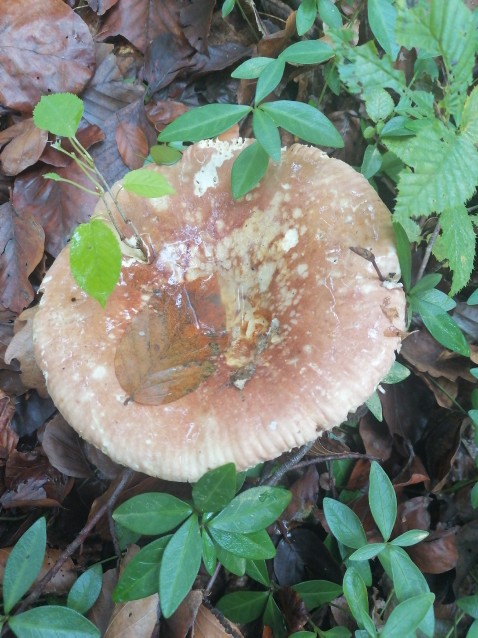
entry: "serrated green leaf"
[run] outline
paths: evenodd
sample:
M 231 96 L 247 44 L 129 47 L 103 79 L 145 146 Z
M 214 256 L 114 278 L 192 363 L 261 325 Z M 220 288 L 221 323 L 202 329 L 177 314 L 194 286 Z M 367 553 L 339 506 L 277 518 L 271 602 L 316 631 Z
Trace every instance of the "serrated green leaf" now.
M 255 104 L 257 105 L 268 95 L 273 92 L 281 80 L 285 69 L 285 61 L 281 59 L 274 59 L 264 70 L 259 77 L 256 88 L 255 99 Z
M 243 534 L 212 528 L 209 531 L 214 541 L 221 547 L 227 551 L 238 556 L 248 559 L 269 559 L 274 557 L 276 552 L 275 548 L 266 530 L 261 530 L 253 533 Z
M 414 137 L 406 140 L 388 138 L 384 141 L 389 149 L 414 170 L 402 171 L 398 184 L 398 197 L 395 211 L 411 217 L 427 216 L 434 212 L 440 212 L 460 206 L 473 195 L 478 178 L 478 152 L 472 143 L 466 138 L 457 134 L 454 130 L 445 126 L 442 122 L 437 120 L 422 130 Z
M 363 627 L 368 616 L 368 598 L 366 586 L 358 571 L 353 567 L 349 567 L 345 573 L 343 581 L 343 591 L 351 612 L 360 627 Z
M 202 559 L 205 567 L 209 574 L 212 576 L 215 570 L 217 562 L 217 556 L 215 547 L 214 543 L 208 533 L 206 529 L 202 528 L 201 530 L 202 552 Z
M 395 8 L 390 0 L 368 0 L 368 21 L 371 29 L 376 39 L 385 52 L 389 55 L 392 60 L 396 60 L 400 48 L 396 40 L 395 33 L 395 26 L 397 13 Z
M 393 227 L 401 273 L 401 277 L 406 291 L 410 290 L 411 284 L 412 261 L 411 252 L 411 246 L 407 234 L 400 223 L 394 221 Z
M 248 576 L 266 587 L 270 587 L 271 584 L 266 564 L 263 559 L 255 560 L 250 559 L 246 561 L 246 569 L 245 571 Z
M 364 95 L 365 105 L 367 113 L 371 119 L 375 122 L 386 119 L 393 112 L 394 106 L 393 100 L 389 93 L 384 89 L 380 87 L 375 87 L 365 92 Z
M 323 509 L 327 523 L 332 533 L 343 545 L 356 549 L 360 548 L 368 542 L 362 525 L 358 517 L 350 508 L 339 501 L 328 498 L 325 498 L 323 502 Z
M 236 475 L 235 466 L 232 462 L 209 471 L 200 478 L 193 486 L 192 495 L 195 506 L 200 512 L 216 512 L 222 509 L 233 499 L 236 492 Z
M 35 522 L 19 539 L 8 556 L 3 575 L 3 603 L 4 611 L 7 615 L 28 590 L 37 577 L 43 562 L 46 546 L 46 522 L 44 516 Z
M 463 611 L 474 619 L 478 619 L 478 596 L 476 593 L 475 595 L 467 596 L 459 598 L 456 602 L 457 606 Z
M 317 15 L 317 0 L 302 0 L 296 14 L 296 27 L 298 35 L 301 36 L 305 34 L 313 25 Z
M 159 579 L 159 592 L 163 617 L 169 618 L 182 602 L 190 590 L 193 584 L 200 567 L 202 551 L 202 544 L 197 515 L 193 514 L 175 533 L 167 545 L 165 549 L 161 563 Z
M 181 151 L 165 144 L 160 144 L 150 147 L 150 153 L 151 157 L 154 162 L 159 165 L 172 165 L 178 162 L 182 157 Z
M 117 585 L 114 590 L 112 597 L 115 602 L 122 602 L 141 599 L 158 592 L 159 584 L 159 575 L 160 567 L 165 548 L 173 535 L 166 535 L 144 546 L 126 565 Z
M 292 589 L 298 593 L 302 599 L 307 609 L 311 611 L 321 606 L 329 603 L 338 597 L 342 595 L 343 591 L 341 586 L 333 582 L 324 580 L 310 580 L 292 586 Z
M 274 522 L 287 506 L 291 498 L 291 493 L 285 489 L 266 486 L 252 488 L 238 495 L 214 518 L 209 522 L 209 530 L 215 529 L 245 534 L 256 532 L 264 529 Z
M 460 129 L 461 134 L 469 139 L 474 144 L 478 144 L 478 86 L 475 86 L 465 102 L 464 108 L 461 120 Z
M 380 171 L 382 163 L 382 156 L 379 150 L 376 145 L 368 145 L 365 150 L 365 151 L 360 171 L 366 179 L 370 179 Z
M 277 127 L 272 119 L 264 112 L 259 108 L 254 110 L 253 119 L 253 131 L 256 138 L 259 143 L 275 163 L 279 163 L 281 158 L 281 138 Z
M 120 276 L 122 260 L 121 251 L 117 236 L 105 222 L 99 219 L 94 219 L 88 223 L 79 225 L 75 230 L 71 239 L 69 256 L 71 272 L 78 286 L 90 296 L 95 298 L 104 308 L 109 297 L 115 288 Z
M 310 143 L 338 148 L 343 147 L 343 140 L 335 127 L 318 109 L 300 102 L 282 100 L 261 105 L 263 110 L 275 121 L 276 125 L 285 129 L 300 138 Z
M 216 606 L 227 618 L 236 623 L 247 623 L 257 619 L 263 614 L 269 597 L 269 591 L 238 591 L 224 596 L 219 600 Z
M 100 638 L 100 633 L 99 629 L 83 616 L 79 613 L 66 607 L 49 605 L 37 607 L 15 616 L 9 619 L 8 624 L 10 628 L 18 638 L 73 638 Z
M 187 112 L 177 118 L 162 131 L 157 139 L 162 142 L 185 141 L 196 142 L 208 138 L 215 137 L 228 129 L 244 117 L 252 110 L 249 106 L 226 104 L 212 104 L 204 106 L 198 107 Z
M 467 285 L 472 273 L 474 263 L 476 239 L 472 221 L 464 205 L 451 209 L 447 209 L 442 212 L 439 219 L 442 231 L 433 248 L 433 253 L 438 260 L 447 260 L 449 266 L 453 273 L 452 284 L 449 294 L 454 295 Z
M 398 383 L 402 381 L 407 378 L 410 374 L 410 370 L 408 368 L 397 361 L 395 361 L 389 371 L 382 380 L 381 383 L 386 384 L 393 384 Z
M 76 133 L 83 114 L 83 103 L 81 99 L 70 93 L 58 93 L 41 97 L 33 112 L 33 120 L 35 125 L 42 130 L 46 130 L 55 135 L 63 137 L 74 137 Z
M 382 535 L 384 541 L 388 541 L 392 532 L 395 522 L 397 514 L 397 501 L 394 489 L 392 483 L 383 469 L 375 460 L 371 465 L 369 480 L 369 506 L 374 520 Z
M 357 93 L 374 88 L 390 88 L 400 94 L 404 91 L 405 85 L 405 80 L 403 72 L 394 68 L 392 60 L 387 56 L 379 57 L 377 49 L 373 41 L 371 41 L 363 45 L 355 47 L 349 47 L 346 52 L 346 56 L 339 61 L 338 69 L 341 79 L 348 88 L 351 93 Z
M 120 505 L 113 513 L 113 519 L 117 522 L 131 530 L 146 535 L 162 534 L 174 528 L 185 520 L 194 511 L 190 505 L 167 493 L 144 493 L 133 497 Z
M 319 40 L 305 40 L 293 44 L 287 47 L 283 52 L 279 54 L 279 59 L 282 59 L 289 63 L 298 64 L 319 64 L 328 60 L 334 56 L 334 50 L 326 43 Z
M 158 172 L 142 168 L 127 172 L 123 179 L 123 188 L 127 191 L 141 196 L 147 198 L 156 198 L 175 193 L 174 189 L 169 183 L 165 176 Z
M 395 546 L 405 547 L 412 546 L 422 541 L 429 536 L 429 532 L 422 530 L 410 530 L 403 533 L 391 541 L 391 545 L 397 545 Z
M 231 187 L 233 198 L 238 199 L 246 194 L 257 185 L 265 174 L 269 163 L 269 157 L 267 153 L 257 141 L 243 149 L 236 159 L 233 164 L 231 172 Z
M 402 638 L 413 634 L 432 607 L 435 598 L 434 594 L 428 593 L 412 597 L 400 603 L 392 611 L 387 621 L 380 634 L 381 638 Z
M 329 27 L 337 29 L 341 29 L 343 24 L 341 14 L 339 10 L 335 4 L 330 0 L 318 0 L 317 5 L 319 15 L 323 22 Z
M 377 555 L 385 549 L 386 545 L 385 543 L 370 543 L 355 551 L 349 556 L 349 560 L 354 561 L 360 561 L 369 560 L 376 557 Z
M 383 419 L 383 413 L 382 406 L 378 392 L 374 390 L 374 393 L 364 402 L 366 406 L 370 411 L 375 418 L 381 423 Z
M 100 564 L 96 564 L 83 573 L 75 582 L 68 593 L 67 602 L 67 606 L 81 614 L 85 614 L 93 605 L 96 601 L 101 591 L 103 583 L 103 571 Z
M 419 313 L 426 327 L 435 339 L 445 347 L 464 356 L 469 357 L 470 352 L 468 344 L 461 330 L 454 320 L 445 311 L 439 312 L 438 307 L 425 301 L 413 298 L 413 310 Z
M 245 61 L 240 65 L 231 73 L 231 77 L 238 79 L 257 79 L 263 71 L 269 66 L 274 59 L 269 57 L 258 56 Z

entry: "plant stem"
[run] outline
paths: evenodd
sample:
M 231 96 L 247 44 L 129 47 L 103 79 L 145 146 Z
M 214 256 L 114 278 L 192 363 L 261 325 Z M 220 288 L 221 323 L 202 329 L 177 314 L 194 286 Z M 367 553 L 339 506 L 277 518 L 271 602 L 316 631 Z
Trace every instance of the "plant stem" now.
M 61 182 L 69 184 L 73 186 L 86 193 L 99 197 L 99 196 L 98 192 L 91 190 L 72 180 L 71 180 L 58 176 L 54 178 L 46 178 L 48 179 L 52 179 L 52 181 Z
M 424 257 L 420 266 L 415 283 L 419 281 L 423 276 L 432 252 L 435 243 L 441 229 L 440 223 L 437 221 L 434 229 L 429 241 L 425 252 Z
M 278 470 L 271 474 L 267 475 L 260 480 L 260 485 L 267 485 L 272 486 L 277 485 L 283 476 L 290 470 L 296 467 L 299 462 L 315 444 L 315 440 L 314 440 L 300 447 L 298 451 L 290 456 Z

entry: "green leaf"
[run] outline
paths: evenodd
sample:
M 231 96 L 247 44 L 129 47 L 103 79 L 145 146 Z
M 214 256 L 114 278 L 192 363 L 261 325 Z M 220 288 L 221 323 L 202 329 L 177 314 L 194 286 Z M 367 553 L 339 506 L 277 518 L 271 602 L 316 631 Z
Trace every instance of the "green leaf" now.
M 225 569 L 237 576 L 244 576 L 246 569 L 246 559 L 233 554 L 219 546 L 220 545 L 215 545 L 216 552 L 218 561 L 223 565 Z
M 467 301 L 467 304 L 472 305 L 477 305 L 478 303 L 478 289 L 471 294 Z
M 392 483 L 383 469 L 376 461 L 372 461 L 369 480 L 369 503 L 371 512 L 375 522 L 381 533 L 384 541 L 388 541 L 392 532 L 395 522 L 397 514 L 397 501 L 395 492 Z
M 82 290 L 95 299 L 104 307 L 109 297 L 115 288 L 120 276 L 122 260 L 121 251 L 117 236 L 105 222 L 99 219 L 94 219 L 88 223 L 79 225 L 73 233 L 70 244 L 70 264 L 71 272 L 77 284 Z
M 271 62 L 261 74 L 257 82 L 255 97 L 255 104 L 257 105 L 268 95 L 273 92 L 281 80 L 285 67 L 285 61 L 281 59 L 276 59 Z
M 365 404 L 372 414 L 379 422 L 383 422 L 383 413 L 382 406 L 378 392 L 379 391 L 374 391 L 372 395 L 365 401 Z
M 318 0 L 318 12 L 323 22 L 328 26 L 332 28 L 338 29 L 342 29 L 342 18 L 339 10 L 335 4 L 329 0 Z
M 300 138 L 311 143 L 326 146 L 337 148 L 343 147 L 343 140 L 335 127 L 318 109 L 300 102 L 281 100 L 282 101 L 270 102 L 262 105 L 261 108 L 273 119 L 277 126 L 280 126 Z
M 414 134 L 413 130 L 410 128 L 411 120 L 403 116 L 397 116 L 392 118 L 387 122 L 384 125 L 381 131 L 382 138 L 393 137 L 404 137 L 411 138 Z M 383 142 L 386 142 L 385 138 Z
M 44 516 L 35 522 L 19 539 L 13 548 L 6 562 L 3 578 L 3 590 L 4 612 L 8 614 L 34 582 L 38 575 L 43 562 L 46 546 L 46 522 Z
M 250 489 L 235 497 L 209 524 L 209 530 L 215 529 L 245 534 L 263 530 L 275 521 L 287 506 L 291 498 L 291 493 L 285 489 L 265 486 Z
M 166 546 L 160 568 L 159 589 L 162 613 L 167 619 L 171 616 L 190 591 L 200 567 L 202 550 L 201 538 L 197 515 L 194 514 L 187 520 L 183 524 L 177 531 Z
M 439 219 L 442 231 L 433 248 L 433 253 L 438 260 L 447 260 L 450 268 L 453 272 L 452 285 L 449 293 L 451 297 L 466 286 L 472 274 L 475 255 L 475 249 L 476 239 L 472 221 L 465 206 L 461 205 L 451 209 L 447 209 L 442 212 Z
M 245 61 L 240 65 L 231 73 L 231 77 L 238 79 L 257 79 L 261 74 L 271 63 L 275 59 L 268 57 L 264 57 L 258 56 Z
M 403 533 L 391 541 L 391 545 L 394 545 L 402 547 L 406 547 L 414 545 L 422 541 L 429 536 L 429 532 L 422 530 L 410 530 Z
M 270 627 L 274 638 L 285 638 L 289 635 L 286 627 L 284 618 L 279 608 L 272 595 L 268 598 L 262 621 L 264 625 Z
M 279 58 L 289 63 L 298 64 L 319 64 L 330 59 L 334 56 L 334 51 L 331 46 L 319 40 L 305 40 L 293 44 L 287 47 L 283 52 L 279 54 Z
M 103 581 L 103 571 L 100 564 L 96 564 L 83 573 L 75 582 L 68 593 L 67 602 L 67 606 L 81 614 L 85 614 L 93 606 L 101 592 Z
M 368 21 L 373 34 L 380 45 L 393 61 L 397 59 L 400 47 L 397 42 L 395 36 L 395 27 L 397 12 L 390 0 L 368 0 Z
M 442 279 L 442 275 L 438 273 L 432 273 L 426 275 L 419 280 L 413 287 L 409 292 L 409 297 L 418 297 L 422 295 L 422 294 L 435 288 Z
M 167 493 L 144 493 L 133 497 L 120 505 L 113 513 L 113 519 L 125 527 L 144 535 L 150 535 L 161 534 L 174 528 L 184 521 L 193 511 L 191 506 L 177 498 Z
M 470 495 L 470 499 L 473 510 L 474 509 L 478 508 L 478 482 L 476 483 L 475 483 L 471 491 Z M 473 412 L 477 412 L 476 416 L 478 417 L 478 411 L 476 410 Z M 475 428 L 477 422 L 474 419 Z
M 465 102 L 460 127 L 460 131 L 463 136 L 468 138 L 473 144 L 478 144 L 478 86 L 475 86 Z
M 276 552 L 275 548 L 266 530 L 262 530 L 247 534 L 242 534 L 218 529 L 210 528 L 210 533 L 215 542 L 224 549 L 233 554 L 249 559 L 269 559 L 274 557 Z
M 338 597 L 342 595 L 343 591 L 341 586 L 333 582 L 324 580 L 310 580 L 292 586 L 292 589 L 300 595 L 308 611 L 310 611 L 329 603 Z
M 269 157 L 267 153 L 258 142 L 254 142 L 243 150 L 238 156 L 233 164 L 231 174 L 231 186 L 234 199 L 238 199 L 243 196 L 255 187 L 263 177 L 268 167 L 269 161 Z
M 219 601 L 216 606 L 223 614 L 233 622 L 238 623 L 247 623 L 257 619 L 263 614 L 269 597 L 269 591 L 257 591 L 253 592 L 247 591 L 238 591 L 224 596 Z
M 206 529 L 201 529 L 202 553 L 202 559 L 205 567 L 209 574 L 212 576 L 215 570 L 217 563 L 217 558 L 216 549 L 214 544 Z
M 141 599 L 158 592 L 160 567 L 165 548 L 173 535 L 166 535 L 144 546 L 127 564 L 113 592 L 113 600 L 116 602 L 122 602 Z
M 250 559 L 246 561 L 246 573 L 249 577 L 258 582 L 266 587 L 270 587 L 271 584 L 267 568 L 265 561 L 261 559 L 257 560 Z
M 353 552 L 349 557 L 349 560 L 356 561 L 368 560 L 374 558 L 381 552 L 385 549 L 386 545 L 385 543 L 370 543 Z
M 253 131 L 256 138 L 259 143 L 275 163 L 279 163 L 281 158 L 281 138 L 277 127 L 272 119 L 264 112 L 259 108 L 254 110 L 253 119 Z
M 83 616 L 79 613 L 67 607 L 57 606 L 41 606 L 29 610 L 21 614 L 11 617 L 8 622 L 9 626 L 18 638 L 100 638 L 100 633 L 99 629 Z
M 380 634 L 381 638 L 402 638 L 405 636 L 410 636 L 414 633 L 431 608 L 435 597 L 430 593 L 425 593 L 408 599 L 402 602 L 393 609 L 387 621 Z
M 368 145 L 365 150 L 361 168 L 360 170 L 363 175 L 366 179 L 370 179 L 378 173 L 381 168 L 382 162 L 382 156 L 379 150 L 376 145 Z
M 435 120 L 435 122 L 422 130 L 414 137 L 410 139 L 388 138 L 384 141 L 389 149 L 393 152 L 414 171 L 403 170 L 399 176 L 396 212 L 411 217 L 427 216 L 434 212 L 440 213 L 460 206 L 473 195 L 478 178 L 478 152 L 473 144 L 466 138 L 456 134 L 454 130 L 446 127 L 442 122 Z
M 379 57 L 377 49 L 373 41 L 371 41 L 363 45 L 355 47 L 349 47 L 346 52 L 345 58 L 340 60 L 338 67 L 341 79 L 347 87 L 351 93 L 359 93 L 374 88 L 389 88 L 395 90 L 400 96 L 403 92 L 405 87 L 405 80 L 403 72 L 395 69 L 391 58 L 387 56 Z
M 316 638 L 317 634 L 315 632 L 303 631 L 298 631 L 300 632 L 295 632 L 292 634 L 290 634 L 289 638 Z
M 345 573 L 343 581 L 343 591 L 351 612 L 360 627 L 362 628 L 367 621 L 365 620 L 368 616 L 368 598 L 366 586 L 358 571 L 353 567 L 349 567 Z
M 367 113 L 371 119 L 375 122 L 386 119 L 393 112 L 394 106 L 393 100 L 389 93 L 384 89 L 380 87 L 374 87 L 365 92 L 364 95 L 365 105 Z
M 476 595 L 467 596 L 459 598 L 456 602 L 457 606 L 463 611 L 474 619 L 478 619 L 478 595 L 474 594 Z
M 162 142 L 185 141 L 196 142 L 208 138 L 215 137 L 228 129 L 248 114 L 252 109 L 248 106 L 224 104 L 211 104 L 190 110 L 177 118 L 162 131 L 157 139 Z
M 203 475 L 193 486 L 192 495 L 195 506 L 200 512 L 216 512 L 222 509 L 233 499 L 236 492 L 236 473 L 234 463 L 230 463 L 214 469 Z
M 456 302 L 441 291 L 435 288 L 431 288 L 418 293 L 418 295 L 414 288 L 409 295 L 409 300 L 413 305 L 417 300 L 420 302 L 425 302 L 436 307 L 436 312 L 441 313 L 444 311 L 448 312 L 456 307 Z
M 296 27 L 298 35 L 301 36 L 305 34 L 313 25 L 317 14 L 317 0 L 302 0 L 296 14 Z
M 123 188 L 127 191 L 141 196 L 147 198 L 156 198 L 175 193 L 175 191 L 166 178 L 161 173 L 144 168 L 131 171 L 126 174 L 123 179 Z
M 228 16 L 232 11 L 235 5 L 235 0 L 224 0 L 224 2 L 222 8 L 222 17 L 224 18 Z
M 151 157 L 156 164 L 161 165 L 172 165 L 178 162 L 182 158 L 182 154 L 179 150 L 165 144 L 159 144 L 151 147 L 150 152 Z
M 325 498 L 323 502 L 323 508 L 327 523 L 332 533 L 336 539 L 346 546 L 357 549 L 367 544 L 367 540 L 363 527 L 358 517 L 350 508 L 339 501 L 328 498 Z
M 444 311 L 440 311 L 439 307 L 422 300 L 415 298 L 413 300 L 413 310 L 419 313 L 426 327 L 435 339 L 445 347 L 464 356 L 468 357 L 470 353 L 468 344 L 461 330 L 452 317 Z
M 393 227 L 401 273 L 401 277 L 406 291 L 410 290 L 411 284 L 411 276 L 412 266 L 411 247 L 410 242 L 406 233 L 402 226 L 398 223 L 394 222 Z
M 391 573 L 396 595 L 399 601 L 401 601 L 420 594 L 429 592 L 429 588 L 424 576 L 405 551 L 400 547 L 394 545 L 390 545 L 387 549 L 387 555 L 390 561 Z
M 58 93 L 41 97 L 33 112 L 33 120 L 35 125 L 39 128 L 61 137 L 74 137 L 76 133 L 83 114 L 83 103 L 81 99 L 70 93 Z
M 393 384 L 398 383 L 402 381 L 407 378 L 410 374 L 410 370 L 405 366 L 401 364 L 397 361 L 395 361 L 389 371 L 381 381 L 382 384 Z

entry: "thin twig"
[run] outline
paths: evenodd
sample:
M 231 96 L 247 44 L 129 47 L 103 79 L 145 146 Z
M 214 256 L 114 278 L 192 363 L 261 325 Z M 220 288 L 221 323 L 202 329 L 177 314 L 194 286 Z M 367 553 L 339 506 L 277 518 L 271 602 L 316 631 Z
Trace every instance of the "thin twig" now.
M 382 282 L 386 280 L 386 278 L 382 274 L 376 262 L 376 258 L 372 251 L 365 248 L 359 247 L 354 247 L 350 246 L 349 249 L 371 263 L 378 276 L 379 280 Z
M 273 486 L 278 484 L 281 479 L 285 474 L 296 466 L 315 444 L 315 439 L 299 448 L 299 450 L 288 458 L 275 472 L 262 478 L 259 485 L 266 485 Z
M 301 462 L 295 465 L 292 469 L 298 469 L 322 462 L 329 462 L 339 460 L 356 460 L 363 459 L 373 461 L 381 461 L 382 459 L 378 457 L 372 455 L 352 452 L 346 453 L 340 453 L 327 455 L 323 456 L 323 455 Z
M 204 594 L 205 596 L 209 596 L 211 592 L 213 586 L 215 582 L 222 567 L 222 564 L 219 562 L 217 562 L 216 567 L 208 583 Z
M 85 525 L 74 540 L 62 553 L 54 565 L 45 575 L 42 579 L 38 581 L 28 596 L 23 601 L 16 611 L 17 614 L 21 613 L 33 605 L 42 593 L 45 587 L 50 581 L 59 571 L 65 561 L 71 557 L 74 553 L 85 541 L 91 531 L 103 516 L 115 503 L 134 472 L 132 469 L 126 468 L 122 474 L 121 478 L 106 503 L 103 504 Z
M 441 229 L 440 223 L 437 221 L 434 229 L 429 241 L 421 264 L 417 274 L 416 281 L 417 282 L 423 277 L 426 267 L 431 256 L 432 251 Z

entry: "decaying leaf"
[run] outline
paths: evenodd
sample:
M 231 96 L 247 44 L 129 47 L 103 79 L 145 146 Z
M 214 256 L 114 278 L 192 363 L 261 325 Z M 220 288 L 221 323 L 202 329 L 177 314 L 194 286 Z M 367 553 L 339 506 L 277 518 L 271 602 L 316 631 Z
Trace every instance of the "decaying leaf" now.
M 84 454 L 81 441 L 79 436 L 67 423 L 59 413 L 50 421 L 46 424 L 43 436 L 42 443 L 44 451 L 51 465 L 61 472 L 69 476 L 80 478 L 92 478 L 93 471 Z
M 0 464 L 3 465 L 8 458 L 10 454 L 15 448 L 18 442 L 19 438 L 11 427 L 11 420 L 15 411 L 15 407 L 9 396 L 8 396 L 0 389 Z
M 143 166 L 145 158 L 147 157 L 149 148 L 147 137 L 140 127 L 127 121 L 119 121 L 116 130 L 116 139 L 118 150 L 125 165 L 132 170 L 140 168 Z
M 147 305 L 135 316 L 117 348 L 115 359 L 115 368 L 119 383 L 134 401 L 151 405 L 166 403 L 176 400 L 194 390 L 214 372 L 214 361 L 227 345 L 227 337 L 225 329 L 225 314 L 220 299 L 217 282 L 213 277 L 177 286 L 167 286 L 153 293 Z
M 80 93 L 92 75 L 94 68 L 94 50 L 92 38 L 87 26 L 80 16 L 61 0 L 45 0 L 33 3 L 28 0 L 0 0 L 0 103 L 12 109 L 29 113 L 42 96 L 51 93 L 67 92 Z
M 7 175 L 16 175 L 37 162 L 41 155 L 45 147 L 48 137 L 47 131 L 41 130 L 34 125 L 32 117 L 10 127 L 17 129 L 21 124 L 21 131 L 5 146 L 0 155 L 0 161 L 3 172 Z
M 11 203 L 6 203 L 0 206 L 0 305 L 17 312 L 29 305 L 33 298 L 33 290 L 28 278 L 35 267 L 40 261 L 43 254 L 44 233 L 41 227 L 28 211 L 18 213 Z
M 199 607 L 193 627 L 192 638 L 229 638 L 231 635 L 229 628 L 225 628 L 211 610 L 209 609 L 203 604 Z M 230 623 L 234 631 L 235 638 L 242 638 L 242 634 L 234 623 Z

